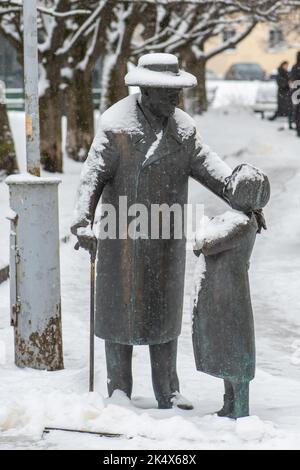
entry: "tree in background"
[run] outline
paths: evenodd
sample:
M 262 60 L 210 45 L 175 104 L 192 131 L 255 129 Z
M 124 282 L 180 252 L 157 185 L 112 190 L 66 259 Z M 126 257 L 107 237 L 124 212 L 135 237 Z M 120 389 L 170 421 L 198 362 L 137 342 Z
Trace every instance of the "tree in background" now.
M 9 123 L 5 101 L 5 91 L 4 84 L 0 83 L 0 177 L 1 179 L 1 174 L 8 175 L 18 172 L 18 167 L 14 143 Z
M 189 91 L 186 101 L 189 105 L 189 111 L 194 114 L 207 110 L 205 78 L 206 65 L 209 59 L 236 45 L 249 35 L 260 21 L 276 22 L 285 15 L 289 14 L 300 6 L 300 0 L 162 0 L 92 0 L 88 2 L 81 0 L 38 0 L 39 20 L 40 92 L 41 138 L 41 155 L 45 170 L 59 172 L 63 170 L 61 120 L 63 113 L 67 114 L 67 153 L 71 158 L 81 161 L 85 159 L 94 134 L 93 115 L 92 74 L 97 60 L 101 57 L 103 66 L 101 85 L 101 112 L 129 93 L 123 82 L 128 62 L 136 63 L 141 54 L 149 52 L 170 52 L 180 56 L 185 67 L 198 78 L 198 87 Z M 22 61 L 22 14 L 21 3 L 16 0 L 0 0 L 0 30 L 17 50 Z M 229 27 L 237 32 L 224 41 L 224 33 Z
M 138 55 L 148 52 L 168 52 L 180 55 L 186 68 L 198 78 L 198 87 L 188 91 L 188 96 L 191 106 L 189 110 L 192 114 L 200 113 L 207 110 L 206 75 L 206 66 L 208 61 L 217 55 L 235 46 L 245 39 L 254 29 L 259 22 L 272 22 L 276 23 L 283 17 L 298 9 L 300 5 L 299 0 L 284 0 L 280 1 L 268 0 L 241 0 L 235 1 L 213 0 L 182 2 L 153 2 L 149 1 L 156 13 L 156 22 L 152 36 L 148 36 L 142 44 L 134 50 L 133 54 Z M 236 33 L 226 39 L 226 32 L 229 28 Z

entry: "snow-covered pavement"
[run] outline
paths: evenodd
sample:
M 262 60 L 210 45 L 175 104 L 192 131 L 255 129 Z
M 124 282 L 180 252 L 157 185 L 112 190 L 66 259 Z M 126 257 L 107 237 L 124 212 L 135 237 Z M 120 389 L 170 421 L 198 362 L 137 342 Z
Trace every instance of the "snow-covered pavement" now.
M 194 411 L 169 410 L 157 411 L 151 385 L 150 364 L 147 347 L 136 347 L 134 354 L 134 398 L 131 404 L 125 397 L 118 395 L 106 400 L 106 379 L 103 341 L 96 340 L 96 393 L 88 395 L 88 330 L 89 280 L 88 257 L 84 252 L 74 253 L 72 244 L 62 245 L 61 254 L 65 371 L 52 373 L 16 369 L 13 363 L 13 332 L 9 325 L 8 282 L 0 286 L 0 448 L 85 449 L 300 449 L 300 223 L 299 219 L 300 195 L 300 140 L 290 131 L 278 132 L 279 124 L 262 121 L 245 110 L 226 112 L 216 110 L 196 119 L 199 129 L 206 142 L 233 166 L 245 161 L 265 169 L 270 178 L 272 187 L 272 199 L 265 212 L 269 230 L 258 237 L 251 265 L 252 296 L 257 329 L 257 377 L 251 388 L 251 417 L 234 422 L 214 416 L 213 412 L 220 408 L 223 392 L 221 381 L 195 371 L 191 342 L 190 307 L 194 283 L 195 259 L 192 253 L 188 252 L 183 332 L 180 338 L 178 362 L 182 391 L 195 405 Z M 60 191 L 61 234 L 66 234 L 81 164 L 68 161 Z M 218 214 L 225 210 L 225 205 L 198 184 L 191 181 L 189 198 L 194 202 L 204 202 L 207 215 Z M 55 432 L 41 440 L 43 426 L 61 426 L 120 433 L 125 437 L 116 439 Z M 0 258 L 6 258 L 8 226 L 3 220 L 4 208 L 7 204 L 7 190 L 0 183 L 1 246 Z

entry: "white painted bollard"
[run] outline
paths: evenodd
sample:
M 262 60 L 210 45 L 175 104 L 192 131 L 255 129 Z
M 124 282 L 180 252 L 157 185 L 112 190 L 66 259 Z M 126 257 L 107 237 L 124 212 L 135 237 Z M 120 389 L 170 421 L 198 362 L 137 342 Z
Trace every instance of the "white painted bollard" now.
M 6 181 L 10 191 L 10 213 L 8 217 L 11 222 L 10 265 L 11 309 L 11 320 L 15 333 L 15 362 L 17 366 L 53 371 L 63 369 L 63 355 L 62 340 L 59 245 L 58 188 L 59 180 L 55 178 L 40 178 L 29 175 L 16 175 L 8 177 Z

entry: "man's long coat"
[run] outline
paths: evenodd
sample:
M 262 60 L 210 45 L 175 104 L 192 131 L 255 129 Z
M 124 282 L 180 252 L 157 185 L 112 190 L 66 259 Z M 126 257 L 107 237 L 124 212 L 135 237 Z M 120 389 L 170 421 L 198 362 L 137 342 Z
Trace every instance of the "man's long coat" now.
M 163 134 L 156 135 L 139 104 L 139 94 L 127 97 L 113 106 L 102 115 L 100 125 L 82 172 L 76 206 L 76 218 L 73 225 L 73 234 L 78 227 L 88 226 L 93 223 L 96 207 L 102 194 L 102 204 L 111 204 L 116 212 L 116 239 L 99 239 L 97 261 L 96 310 L 96 333 L 100 338 L 123 344 L 156 344 L 168 342 L 178 337 L 181 331 L 185 272 L 185 235 L 178 239 L 179 220 L 171 217 L 171 236 L 164 240 L 161 232 L 151 239 L 151 217 L 149 217 L 149 237 L 145 231 L 145 224 L 135 227 L 142 232 L 141 238 L 126 237 L 124 223 L 119 224 L 119 215 L 125 216 L 123 206 L 126 196 L 128 208 L 135 204 L 141 204 L 151 212 L 153 205 L 166 204 L 170 206 L 177 204 L 183 210 L 188 198 L 188 181 L 190 176 L 222 198 L 225 177 L 232 173 L 230 168 L 204 145 L 197 135 L 194 121 L 183 111 L 176 109 L 175 114 L 170 118 Z M 135 211 L 142 206 L 136 206 L 125 220 L 129 225 L 134 219 Z M 109 207 L 103 206 L 108 212 L 104 214 L 103 223 L 109 220 Z

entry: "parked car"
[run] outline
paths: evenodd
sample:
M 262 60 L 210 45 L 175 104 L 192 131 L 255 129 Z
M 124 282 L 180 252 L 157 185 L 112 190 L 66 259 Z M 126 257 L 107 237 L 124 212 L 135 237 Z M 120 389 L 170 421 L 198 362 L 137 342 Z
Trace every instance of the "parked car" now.
M 210 69 L 206 69 L 206 79 L 209 80 L 220 80 L 223 78 L 220 76 L 216 73 Z
M 266 81 L 267 77 L 266 73 L 259 64 L 255 63 L 238 63 L 231 66 L 225 76 L 225 80 L 251 80 L 251 81 L 255 80 Z

